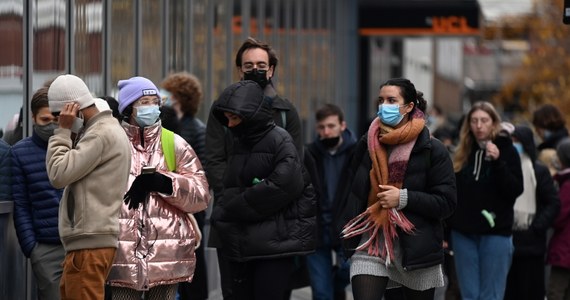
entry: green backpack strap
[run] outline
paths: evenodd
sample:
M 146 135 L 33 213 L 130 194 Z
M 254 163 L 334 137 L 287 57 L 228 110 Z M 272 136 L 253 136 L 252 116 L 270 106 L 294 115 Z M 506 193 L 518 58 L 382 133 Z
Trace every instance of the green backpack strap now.
M 175 152 L 174 133 L 168 129 L 162 128 L 161 139 L 162 148 L 168 170 L 172 172 L 176 172 L 176 156 Z

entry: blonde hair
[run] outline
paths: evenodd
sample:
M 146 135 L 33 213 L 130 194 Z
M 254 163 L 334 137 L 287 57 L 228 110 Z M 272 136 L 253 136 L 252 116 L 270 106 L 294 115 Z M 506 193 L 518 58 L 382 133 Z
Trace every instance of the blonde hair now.
M 471 108 L 463 120 L 460 132 L 460 138 L 458 146 L 453 159 L 453 168 L 456 173 L 460 171 L 466 164 L 472 149 L 475 139 L 470 126 L 470 120 L 473 113 L 479 110 L 488 113 L 492 120 L 494 127 L 491 133 L 491 139 L 494 139 L 501 129 L 501 118 L 494 107 L 490 102 L 480 101 L 473 104 Z

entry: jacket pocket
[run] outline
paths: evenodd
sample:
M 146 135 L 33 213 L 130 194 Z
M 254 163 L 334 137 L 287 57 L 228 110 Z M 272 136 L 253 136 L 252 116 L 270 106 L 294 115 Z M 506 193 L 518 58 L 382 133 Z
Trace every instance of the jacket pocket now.
M 76 227 L 75 226 L 75 199 L 74 194 L 72 190 L 72 186 L 69 186 L 66 190 L 67 194 L 66 201 L 67 214 L 67 218 L 69 222 L 69 226 L 72 228 Z

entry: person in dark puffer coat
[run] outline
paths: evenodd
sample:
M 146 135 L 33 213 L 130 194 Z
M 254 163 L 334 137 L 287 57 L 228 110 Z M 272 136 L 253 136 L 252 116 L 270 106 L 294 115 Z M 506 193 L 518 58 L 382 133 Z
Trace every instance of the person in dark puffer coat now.
M 554 182 L 547 167 L 537 159 L 537 153 L 532 130 L 526 126 L 516 126 L 512 134 L 513 143 L 521 158 L 524 186 L 523 194 L 516 199 L 514 209 L 513 241 L 514 247 L 513 259 L 508 276 L 504 300 L 543 300 L 545 296 L 545 276 L 544 259 L 547 248 L 547 231 L 553 223 L 560 209 L 560 202 Z M 523 286 L 527 288 L 521 290 Z
M 283 129 L 275 125 L 270 107 L 263 97 L 263 92 L 259 85 L 252 81 L 241 81 L 226 88 L 213 106 L 213 116 L 231 131 L 235 138 L 234 151 L 230 159 L 224 176 L 222 194 L 213 211 L 211 219 L 214 227 L 218 230 L 223 244 L 222 255 L 230 261 L 231 274 L 235 299 L 280 299 L 288 288 L 290 275 L 294 267 L 294 256 L 307 254 L 314 251 L 316 242 L 316 208 L 315 193 L 290 135 Z
M 21 140 L 12 147 L 11 158 L 12 185 L 14 204 L 14 223 L 20 246 L 25 256 L 31 259 L 32 269 L 37 283 L 39 299 L 60 299 L 59 285 L 62 272 L 62 266 L 65 256 L 65 251 L 61 242 L 58 227 L 59 204 L 62 197 L 63 189 L 57 189 L 52 186 L 49 180 L 46 169 L 46 157 L 48 141 L 57 126 L 48 106 L 48 87 L 42 87 L 32 96 L 31 105 L 34 130 L 32 136 Z

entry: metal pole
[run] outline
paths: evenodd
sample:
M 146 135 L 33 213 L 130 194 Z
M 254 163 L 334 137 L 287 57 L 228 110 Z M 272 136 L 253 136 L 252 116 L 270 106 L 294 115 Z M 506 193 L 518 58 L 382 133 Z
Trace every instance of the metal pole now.
M 232 23 L 234 15 L 233 14 L 233 10 L 234 0 L 226 0 L 226 31 L 226 61 L 228 62 L 228 66 L 226 69 L 226 79 L 225 86 L 229 86 L 233 81 L 233 75 L 235 71 L 235 63 L 233 59 L 234 55 L 233 48 L 234 36 L 233 27 L 233 23 Z M 213 102 L 213 99 L 210 100 Z
M 169 72 L 171 67 L 170 62 L 170 41 L 169 37 L 171 36 L 169 18 L 168 19 L 170 8 L 169 10 L 169 5 L 170 1 L 160 1 L 161 21 L 161 32 L 162 38 L 161 36 L 162 52 L 162 63 L 161 78 L 165 78 Z
M 74 8 L 74 1 L 67 1 L 66 4 L 66 48 L 66 63 L 65 70 L 66 68 L 66 73 L 75 74 L 75 53 L 74 48 L 75 50 L 74 21 L 74 15 L 75 17 Z
M 135 37 L 134 66 L 134 71 L 133 69 L 135 75 L 140 75 L 141 66 L 142 46 L 142 17 L 141 0 L 135 0 L 134 28 Z
M 183 52 L 185 56 L 183 61 L 185 69 L 189 71 L 189 72 L 193 72 L 194 65 L 191 48 L 192 48 L 192 42 L 194 39 L 194 0 L 188 0 L 184 2 L 186 15 L 190 17 L 184 18 L 184 27 L 183 32 L 186 33 L 183 38 L 184 42 L 184 48 Z
M 104 0 L 102 4 L 103 5 L 102 16 L 103 21 L 102 28 L 102 38 L 103 42 L 101 51 L 102 51 L 103 76 L 102 80 L 103 84 L 103 91 L 104 95 L 111 95 L 112 88 L 111 77 L 111 53 L 112 49 L 111 44 L 111 23 L 112 19 L 111 0 Z
M 207 30 L 206 45 L 207 60 L 206 67 L 206 73 L 205 82 L 206 88 L 204 92 L 205 99 L 213 99 L 213 57 L 214 53 L 213 48 L 213 41 L 214 37 L 213 33 L 214 21 L 214 6 L 213 1 L 207 1 L 206 14 L 206 20 L 207 24 L 206 26 Z
M 241 22 L 242 36 L 242 40 L 244 40 L 251 35 L 250 29 L 251 9 L 251 0 L 242 0 L 241 3 Z
M 23 1 L 23 72 L 22 77 L 23 81 L 23 99 L 21 114 L 22 112 L 22 129 L 23 137 L 30 136 L 32 128 L 30 113 L 30 107 L 28 99 L 30 100 L 32 93 L 33 58 L 33 23 L 34 1 Z M 25 283 L 25 300 L 32 300 L 33 277 L 30 271 L 31 269 L 31 264 L 28 258 L 25 261 L 26 274 Z

